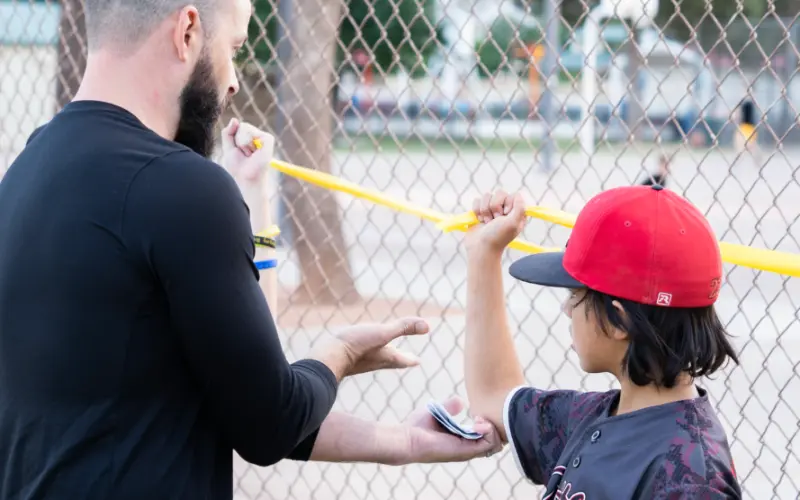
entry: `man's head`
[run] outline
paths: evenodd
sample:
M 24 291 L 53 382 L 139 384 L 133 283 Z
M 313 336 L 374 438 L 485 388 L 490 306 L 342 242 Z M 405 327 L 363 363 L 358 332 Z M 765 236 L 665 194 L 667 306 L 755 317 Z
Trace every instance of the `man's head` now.
M 90 55 L 102 50 L 135 66 L 136 76 L 141 82 L 142 99 L 150 99 L 165 104 L 161 112 L 168 113 L 175 140 L 208 157 L 213 147 L 213 133 L 217 120 L 239 87 L 233 60 L 245 42 L 252 9 L 249 0 L 198 0 L 191 4 L 186 0 L 85 0 L 89 49 Z
M 529 283 L 570 289 L 570 296 L 564 304 L 564 311 L 572 320 L 573 343 L 584 370 L 591 373 L 609 372 L 639 385 L 653 384 L 672 388 L 682 373 L 694 377 L 712 374 L 729 358 L 736 361 L 736 355 L 727 338 L 727 334 L 714 309 L 721 283 L 722 265 L 719 247 L 713 232 L 702 213 L 680 196 L 661 187 L 634 186 L 609 190 L 593 198 L 579 214 L 565 252 L 533 255 L 518 260 L 511 266 L 510 273 L 516 278 Z

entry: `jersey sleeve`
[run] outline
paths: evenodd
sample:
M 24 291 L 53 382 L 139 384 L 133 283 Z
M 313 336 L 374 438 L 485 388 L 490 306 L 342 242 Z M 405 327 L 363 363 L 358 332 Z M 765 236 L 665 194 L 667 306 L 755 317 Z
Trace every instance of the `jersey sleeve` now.
M 258 284 L 259 273 L 254 263 L 255 248 L 247 207 L 234 180 L 222 167 L 186 151 L 173 153 L 154 161 L 140 171 L 130 185 L 123 216 L 122 238 L 145 272 L 152 276 L 168 304 L 172 328 L 176 334 L 189 370 L 207 399 L 208 406 L 223 435 L 243 459 L 264 467 L 285 458 L 308 459 L 316 433 L 333 406 L 337 390 L 337 379 L 324 363 L 308 359 L 291 364 L 286 359 L 265 298 Z
M 654 500 L 728 500 L 732 497 L 708 485 L 682 485 L 666 490 L 654 497 Z
M 546 484 L 564 449 L 568 438 L 569 420 L 576 400 L 582 393 L 564 390 L 544 391 L 529 387 L 519 387 L 507 395 L 503 413 L 506 433 L 517 466 L 522 474 L 536 484 Z

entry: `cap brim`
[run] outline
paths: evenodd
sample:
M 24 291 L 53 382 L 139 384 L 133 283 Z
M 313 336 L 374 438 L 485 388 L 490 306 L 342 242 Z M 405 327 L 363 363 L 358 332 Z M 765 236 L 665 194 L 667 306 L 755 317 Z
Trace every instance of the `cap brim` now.
M 509 269 L 511 276 L 521 281 L 542 286 L 564 288 L 585 288 L 585 285 L 574 278 L 564 269 L 563 262 L 564 252 L 546 252 L 544 253 L 534 254 L 519 259 L 512 264 Z

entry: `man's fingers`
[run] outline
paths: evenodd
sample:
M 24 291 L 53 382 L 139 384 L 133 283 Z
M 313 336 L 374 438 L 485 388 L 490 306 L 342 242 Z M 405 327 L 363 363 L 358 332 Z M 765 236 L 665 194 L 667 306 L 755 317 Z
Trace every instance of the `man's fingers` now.
M 412 354 L 401 351 L 391 346 L 387 346 L 380 350 L 379 356 L 382 358 L 382 367 L 388 369 L 398 369 L 414 367 L 419 365 L 419 359 Z
M 221 136 L 222 136 L 222 142 L 223 148 L 227 149 L 235 147 L 235 141 L 234 137 L 239 129 L 240 123 L 236 118 L 231 118 L 228 124 L 223 128 Z
M 443 401 L 442 405 L 450 414 L 455 416 L 459 414 L 463 411 L 464 407 L 464 402 L 460 397 L 456 396 L 452 396 L 444 402 Z
M 479 440 L 485 450 L 484 456 L 490 456 L 503 450 L 503 444 L 494 425 L 480 417 L 474 418 L 473 431 L 483 434 L 483 438 Z
M 234 136 L 238 129 L 240 122 L 235 118 L 231 118 L 227 125 L 223 128 L 222 132 L 224 137 Z
M 255 127 L 247 123 L 240 124 L 234 136 L 235 147 L 242 149 L 248 146 L 252 146 L 252 143 L 255 138 L 261 135 L 261 131 Z
M 502 444 L 497 441 L 491 436 L 484 435 L 484 438 L 477 440 L 468 440 L 455 436 L 441 433 L 442 442 L 435 445 L 436 449 L 435 453 L 440 454 L 437 461 L 438 462 L 464 461 L 476 458 L 484 458 L 492 456 L 502 450 Z
M 353 355 L 353 360 L 356 364 L 353 373 L 361 373 L 374 370 L 389 368 L 404 368 L 418 365 L 419 361 L 415 356 L 401 352 L 389 345 L 394 340 L 402 336 L 426 334 L 429 330 L 428 323 L 420 318 L 413 317 L 386 324 L 368 324 L 357 325 L 347 328 L 336 336 L 350 349 Z
M 427 334 L 430 329 L 429 325 L 424 319 L 417 317 L 407 317 L 399 320 L 395 322 L 384 325 L 382 339 L 383 344 L 387 344 L 393 340 L 403 336 L 407 336 Z

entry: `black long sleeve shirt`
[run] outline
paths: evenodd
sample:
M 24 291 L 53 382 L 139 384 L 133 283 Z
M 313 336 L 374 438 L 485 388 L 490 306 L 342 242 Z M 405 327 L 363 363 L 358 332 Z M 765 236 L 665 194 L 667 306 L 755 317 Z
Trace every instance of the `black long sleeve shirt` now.
M 233 178 L 220 166 L 150 131 L 129 112 L 105 102 L 73 102 L 36 133 L 0 182 L 0 500 L 77 499 L 85 500 L 228 499 L 233 497 L 232 463 L 234 451 L 251 463 L 268 466 L 284 458 L 308 459 L 319 427 L 334 403 L 338 383 L 328 367 L 314 360 L 287 363 L 266 301 L 259 287 L 248 209 Z

